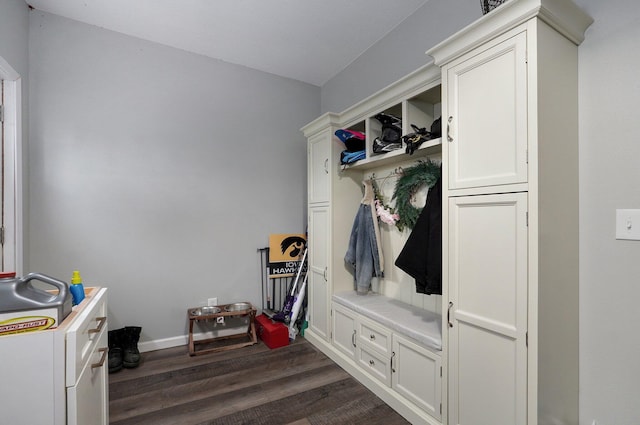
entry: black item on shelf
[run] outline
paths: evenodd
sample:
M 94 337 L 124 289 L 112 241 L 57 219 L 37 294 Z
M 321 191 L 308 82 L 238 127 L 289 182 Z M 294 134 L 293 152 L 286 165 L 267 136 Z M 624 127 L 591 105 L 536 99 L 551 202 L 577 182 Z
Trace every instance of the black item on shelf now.
M 414 130 L 414 132 L 406 135 L 401 138 L 406 146 L 406 153 L 412 155 L 418 148 L 422 143 L 431 139 L 431 133 L 424 128 L 419 128 L 411 123 L 411 125 Z
M 486 14 L 497 7 L 506 2 L 508 0 L 480 0 L 482 10 L 483 14 Z
M 441 118 L 437 118 L 432 124 L 429 131 L 427 131 L 426 127 L 420 128 L 413 124 L 410 124 L 414 131 L 414 132 L 401 137 L 406 147 L 406 153 L 412 155 L 423 142 L 441 137 Z
M 430 129 L 431 137 L 432 139 L 439 138 L 442 136 L 442 130 L 441 117 L 439 117 L 433 122 Z
M 383 153 L 402 148 L 402 121 L 401 119 L 390 114 L 380 113 L 374 116 L 382 125 L 382 132 L 380 137 L 375 138 L 373 145 L 373 153 Z

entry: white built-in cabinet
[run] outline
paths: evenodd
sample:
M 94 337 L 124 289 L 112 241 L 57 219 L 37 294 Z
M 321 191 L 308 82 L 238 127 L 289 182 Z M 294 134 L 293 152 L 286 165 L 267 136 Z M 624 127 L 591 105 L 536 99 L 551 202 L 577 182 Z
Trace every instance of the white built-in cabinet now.
M 330 223 L 331 169 L 333 165 L 330 161 L 332 154 L 332 145 L 328 142 L 333 127 L 329 121 L 328 126 L 308 140 L 308 168 L 309 172 L 308 185 L 308 202 L 309 207 L 308 225 L 308 235 L 328 235 L 330 230 Z M 324 339 L 328 339 L 329 331 L 329 315 L 328 311 L 329 293 L 328 278 L 329 242 L 328 238 L 320 238 L 311 236 L 308 241 L 309 253 L 308 281 L 309 293 L 308 299 L 309 325 L 312 331 Z
M 308 141 L 308 168 L 309 324 L 305 337 L 356 377 L 413 423 L 441 424 L 443 405 L 443 376 L 442 351 L 426 347 L 411 337 L 331 300 L 335 293 L 353 290 L 354 280 L 344 261 L 354 218 L 363 195 L 363 181 L 375 174 L 381 176 L 395 175 L 393 170 L 415 164 L 418 159 L 429 158 L 439 163 L 441 139 L 437 138 L 424 143 L 412 156 L 403 149 L 384 154 L 374 154 L 372 148 L 373 140 L 382 133 L 381 125 L 374 117 L 379 111 L 402 117 L 404 135 L 412 131 L 411 124 L 429 129 L 434 120 L 440 117 L 441 102 L 440 69 L 432 65 L 427 65 L 340 114 L 327 113 L 302 129 Z M 400 250 L 408 235 L 391 226 L 381 230 L 385 245 L 385 277 L 375 288 L 388 297 L 415 307 L 424 307 L 440 313 L 442 309 L 442 296 L 415 295 L 415 281 L 394 267 L 394 250 Z M 366 132 L 366 158 L 348 167 L 340 165 L 340 154 L 346 147 L 334 134 L 339 127 Z
M 448 286 L 448 424 L 578 424 L 578 141 L 577 52 L 591 19 L 568 0 L 511 0 L 427 52 L 442 69 L 443 117 L 447 123 L 443 139 L 443 197 L 443 274 Z
M 425 348 L 418 343 L 350 309 L 338 304 L 334 304 L 332 329 L 333 347 L 349 358 L 365 373 L 379 383 L 389 388 L 405 400 L 409 401 L 437 420 L 441 418 L 441 357 L 431 350 Z
M 330 300 L 332 289 L 331 283 L 334 275 L 339 279 L 346 279 L 347 271 L 340 267 L 342 260 L 333 256 L 333 246 L 346 246 L 349 235 L 339 231 L 352 218 L 341 212 L 341 204 L 336 202 L 336 199 L 360 196 L 358 186 L 342 184 L 343 177 L 339 172 L 339 164 L 334 160 L 343 150 L 333 136 L 334 131 L 339 128 L 338 116 L 329 112 L 308 126 L 309 135 L 308 144 L 308 239 L 309 254 L 308 293 L 309 332 L 323 340 L 330 341 Z
M 327 113 L 302 129 L 308 141 L 310 282 L 309 300 L 310 322 L 306 338 L 413 423 L 477 425 L 578 424 L 578 277 L 578 48 L 592 20 L 569 0 L 510 0 L 426 52 L 435 60 L 431 63 L 341 113 Z M 442 163 L 443 216 L 443 296 L 406 296 L 407 278 L 393 264 L 403 239 L 388 229 L 382 232 L 386 276 L 376 286 L 383 295 L 442 315 L 442 350 L 433 350 L 393 327 L 331 300 L 336 293 L 353 289 L 353 278 L 343 263 L 352 223 L 362 195 L 362 180 L 372 175 L 383 176 L 426 157 Z M 403 117 L 403 133 L 411 132 L 410 123 L 425 127 L 442 115 L 442 137 L 425 144 L 411 158 L 403 150 L 375 156 L 370 146 L 381 130 L 373 116 L 380 111 Z M 367 158 L 343 169 L 339 161 L 344 145 L 332 135 L 338 127 L 366 132 Z

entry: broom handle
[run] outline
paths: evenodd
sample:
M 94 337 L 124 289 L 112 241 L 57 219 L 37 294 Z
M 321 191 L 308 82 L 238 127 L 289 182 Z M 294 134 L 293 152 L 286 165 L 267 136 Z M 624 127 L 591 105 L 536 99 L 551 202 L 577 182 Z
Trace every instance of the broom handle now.
M 295 294 L 300 275 L 304 266 L 304 263 L 306 259 L 307 255 L 307 249 L 305 246 L 305 248 L 302 260 L 300 262 L 300 266 L 298 269 L 297 274 L 295 278 L 294 284 L 290 295 L 292 296 Z
M 305 276 L 299 292 L 293 306 L 289 322 L 289 328 L 292 329 L 295 327 L 295 321 L 297 320 L 305 294 L 305 291 L 307 283 L 307 278 L 308 274 L 305 274 Z

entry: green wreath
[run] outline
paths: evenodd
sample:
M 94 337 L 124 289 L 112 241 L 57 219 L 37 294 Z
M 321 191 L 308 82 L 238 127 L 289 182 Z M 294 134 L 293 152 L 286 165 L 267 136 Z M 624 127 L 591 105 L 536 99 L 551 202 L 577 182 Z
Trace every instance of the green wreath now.
M 423 208 L 416 208 L 411 202 L 411 200 L 422 186 L 433 187 L 440 176 L 440 166 L 429 159 L 425 161 L 419 161 L 416 165 L 403 170 L 402 175 L 397 181 L 392 199 L 395 200 L 395 212 L 400 216 L 396 224 L 397 228 L 402 231 L 406 228 L 412 229 L 414 226 Z

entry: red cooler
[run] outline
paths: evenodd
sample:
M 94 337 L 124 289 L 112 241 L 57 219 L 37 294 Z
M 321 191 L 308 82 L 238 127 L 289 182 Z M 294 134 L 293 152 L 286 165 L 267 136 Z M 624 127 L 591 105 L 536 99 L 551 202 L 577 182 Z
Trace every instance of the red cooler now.
M 271 349 L 289 345 L 289 338 L 288 329 L 286 325 L 280 322 L 274 321 L 272 320 L 264 314 L 260 314 L 255 319 L 258 337 Z

